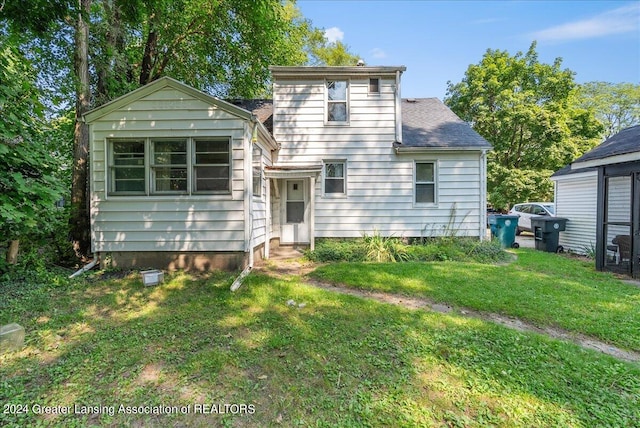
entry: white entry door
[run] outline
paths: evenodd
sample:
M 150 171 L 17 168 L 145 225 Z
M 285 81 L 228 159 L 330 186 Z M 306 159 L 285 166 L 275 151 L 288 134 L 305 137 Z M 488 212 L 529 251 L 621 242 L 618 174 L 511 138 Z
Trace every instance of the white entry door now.
M 308 244 L 310 240 L 308 190 L 307 192 L 306 180 L 302 179 L 285 180 L 284 187 L 284 202 L 282 217 L 284 220 L 282 223 L 282 230 L 281 243 L 286 244 Z

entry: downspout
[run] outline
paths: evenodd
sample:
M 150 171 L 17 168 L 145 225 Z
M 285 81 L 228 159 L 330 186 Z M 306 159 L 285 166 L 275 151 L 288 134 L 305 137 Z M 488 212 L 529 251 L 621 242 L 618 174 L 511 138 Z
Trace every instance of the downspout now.
M 487 185 L 487 150 L 483 149 L 480 156 L 480 195 L 481 193 L 480 202 L 480 220 L 479 231 L 480 241 L 484 241 L 486 237 L 487 213 L 486 206 L 487 208 L 487 193 L 486 189 Z
M 248 232 L 245 232 L 245 247 L 249 254 L 249 262 L 246 267 L 231 285 L 230 289 L 233 293 L 238 290 L 242 284 L 245 278 L 249 275 L 253 268 L 254 264 L 254 253 L 252 244 L 253 234 L 253 222 L 254 218 L 253 205 L 253 200 L 251 192 L 253 191 L 253 173 L 252 169 L 253 157 L 253 143 L 257 141 L 257 119 L 253 114 L 251 120 L 252 124 L 251 135 L 248 146 L 248 151 L 245 144 L 245 181 L 245 190 L 244 194 L 248 215 L 245 215 L 245 227 Z
M 68 277 L 71 278 L 69 279 L 79 276 L 85 272 L 92 269 L 92 268 L 96 266 L 99 261 L 99 257 L 95 257 L 94 260 L 89 263 Z
M 401 94 L 400 71 L 396 69 L 395 100 L 395 135 L 395 142 L 402 145 L 402 127 L 401 104 Z

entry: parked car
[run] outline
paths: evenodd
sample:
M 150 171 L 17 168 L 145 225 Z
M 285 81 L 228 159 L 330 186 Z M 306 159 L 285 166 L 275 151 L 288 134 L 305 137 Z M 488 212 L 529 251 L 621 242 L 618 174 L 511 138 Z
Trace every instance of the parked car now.
M 518 215 L 519 217 L 518 226 L 516 232 L 517 236 L 523 231 L 532 232 L 531 219 L 532 217 L 545 216 L 555 216 L 555 207 L 554 203 L 546 202 L 532 202 L 528 203 L 515 204 L 508 213 L 511 215 Z

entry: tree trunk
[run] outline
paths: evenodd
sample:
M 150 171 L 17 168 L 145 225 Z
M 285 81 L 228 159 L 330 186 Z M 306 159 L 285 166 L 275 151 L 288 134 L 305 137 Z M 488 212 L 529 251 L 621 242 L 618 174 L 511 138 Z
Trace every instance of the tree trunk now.
M 82 115 L 90 109 L 90 87 L 88 61 L 89 17 L 91 0 L 78 0 L 80 9 L 75 32 L 74 72 L 76 80 L 76 120 L 74 134 L 74 157 L 72 181 L 71 210 L 70 224 L 71 228 L 71 235 L 75 252 L 78 257 L 86 257 L 90 251 L 90 234 L 88 186 L 88 170 L 89 138 L 88 127 L 82 120 Z
M 9 247 L 6 255 L 6 259 L 7 263 L 13 265 L 17 264 L 19 247 L 19 240 L 12 240 Z

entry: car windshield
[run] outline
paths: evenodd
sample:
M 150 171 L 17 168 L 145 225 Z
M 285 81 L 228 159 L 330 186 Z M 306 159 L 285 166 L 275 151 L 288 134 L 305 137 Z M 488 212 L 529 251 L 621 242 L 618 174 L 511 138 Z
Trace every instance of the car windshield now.
M 551 214 L 555 214 L 555 208 L 553 204 L 547 204 L 543 205 Z

